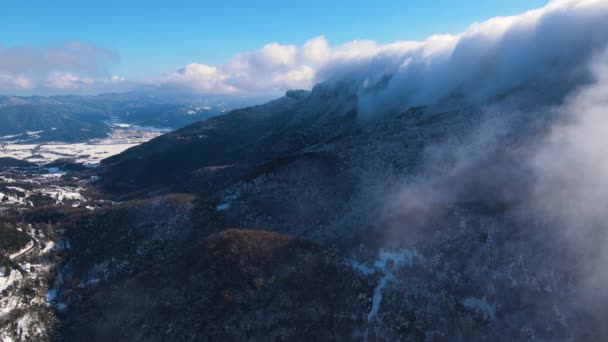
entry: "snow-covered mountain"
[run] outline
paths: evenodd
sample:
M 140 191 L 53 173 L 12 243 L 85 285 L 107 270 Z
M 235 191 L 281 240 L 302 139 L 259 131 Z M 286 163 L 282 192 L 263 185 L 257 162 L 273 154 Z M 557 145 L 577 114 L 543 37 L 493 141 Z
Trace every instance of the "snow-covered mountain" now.
M 61 228 L 63 245 L 52 284 L 57 320 L 56 339 L 178 341 L 235 340 L 372 340 L 376 341 L 579 340 L 606 340 L 608 331 L 603 323 L 608 302 L 605 280 L 608 188 L 608 145 L 604 136 L 608 112 L 608 5 L 604 0 L 553 1 L 543 9 L 474 25 L 461 35 L 433 37 L 422 43 L 392 45 L 327 66 L 324 79 L 310 91 L 295 90 L 264 104 L 236 109 L 165 134 L 102 161 L 101 167 L 68 172 L 60 179 L 81 184 L 91 206 L 77 205 L 68 210 L 55 204 L 27 216 L 31 220 L 53 219 Z

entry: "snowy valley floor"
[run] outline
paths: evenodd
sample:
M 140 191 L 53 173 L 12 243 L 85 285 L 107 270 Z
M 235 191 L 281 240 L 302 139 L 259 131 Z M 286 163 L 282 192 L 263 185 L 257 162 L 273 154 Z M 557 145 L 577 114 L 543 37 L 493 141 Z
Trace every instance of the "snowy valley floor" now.
M 115 125 L 109 137 L 78 143 L 46 142 L 36 143 L 29 141 L 36 138 L 36 132 L 18 136 L 0 137 L 0 158 L 8 157 L 30 162 L 30 166 L 0 168 L 0 342 L 27 341 L 47 341 L 55 323 L 55 310 L 61 311 L 64 304 L 57 302 L 53 285 L 62 282 L 56 275 L 55 266 L 69 245 L 64 243 L 54 217 L 57 211 L 66 212 L 91 211 L 103 206 L 112 205 L 111 201 L 98 200 L 89 188 L 94 177 L 73 174 L 58 167 L 47 165 L 57 160 L 68 160 L 74 164 L 80 164 L 88 168 L 95 167 L 103 159 L 159 136 L 162 132 L 140 128 L 134 128 L 128 125 Z

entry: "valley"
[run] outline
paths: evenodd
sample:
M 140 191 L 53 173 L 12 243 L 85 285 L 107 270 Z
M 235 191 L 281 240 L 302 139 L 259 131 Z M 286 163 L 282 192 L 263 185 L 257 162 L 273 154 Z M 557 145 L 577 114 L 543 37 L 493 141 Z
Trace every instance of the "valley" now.
M 14 229 L 26 239 L 30 241 L 21 249 L 9 255 L 3 254 L 1 263 L 0 278 L 0 340 L 5 341 L 41 341 L 48 340 L 50 331 L 54 330 L 55 319 L 52 303 L 53 290 L 49 288 L 49 280 L 53 278 L 55 261 L 62 248 L 55 245 L 55 234 L 52 228 L 42 223 L 33 224 L 11 224 L 2 219 L 2 235 L 3 239 L 12 234 L 10 230 Z
M 128 125 L 113 124 L 114 128 L 106 138 L 91 140 L 75 144 L 52 142 L 33 144 L 14 137 L 4 137 L 1 143 L 0 162 L 0 340 L 4 342 L 13 341 L 47 341 L 55 329 L 56 313 L 65 309 L 65 304 L 57 300 L 57 289 L 64 281 L 57 267 L 71 244 L 63 238 L 62 220 L 68 217 L 73 217 L 102 208 L 114 205 L 113 201 L 103 200 L 92 185 L 96 179 L 93 170 L 101 160 L 159 136 L 161 131 L 147 128 L 132 128 Z
M 604 0 L 555 0 L 524 12 L 500 8 L 502 15 L 486 20 L 468 4 L 440 4 L 441 16 L 424 14 L 427 9 L 416 3 L 353 3 L 319 16 L 326 3 L 282 4 L 280 15 L 272 11 L 276 4 L 227 6 L 162 4 L 134 6 L 105 3 L 86 9 L 87 21 L 106 8 L 118 6 L 103 22 L 103 33 L 118 29 L 136 35 L 139 24 L 105 25 L 117 18 L 148 19 L 142 46 L 83 30 L 93 41 L 108 42 L 108 48 L 77 42 L 45 46 L 0 45 L 0 90 L 12 95 L 0 96 L 0 342 L 328 341 L 608 341 L 608 279 L 608 138 L 608 2 Z M 407 17 L 411 14 L 438 27 L 470 19 L 472 24 L 460 33 L 433 35 L 422 41 L 396 41 L 387 34 L 397 23 L 405 29 L 427 30 Z M 360 28 L 382 40 L 356 40 L 333 44 L 323 34 L 293 45 L 295 30 L 341 29 L 351 24 L 339 37 L 358 36 Z M 235 19 L 264 19 L 264 25 L 225 25 Z M 255 50 L 250 50 L 256 32 L 273 40 Z M 134 69 L 121 65 L 116 47 L 125 49 Z M 200 16 L 209 8 L 230 13 L 210 18 Z M 229 53 L 238 43 L 249 50 Z M 191 42 L 209 42 L 203 50 Z M 59 5 L 44 7 L 45 15 Z
M 51 163 L 58 160 L 68 160 L 74 163 L 90 166 L 98 165 L 101 160 L 120 153 L 130 148 L 159 136 L 168 130 L 151 127 L 134 127 L 125 124 L 113 123 L 107 136 L 103 138 L 96 138 L 77 143 L 53 142 L 32 143 L 27 140 L 18 139 L 18 137 L 0 138 L 0 158 L 8 157 L 17 159 L 40 165 Z
M 70 269 L 71 232 L 66 232 L 72 223 L 83 218 L 94 217 L 123 206 L 110 195 L 105 195 L 98 187 L 100 161 L 156 138 L 170 131 L 178 125 L 220 114 L 225 111 L 226 100 L 221 97 L 213 102 L 198 103 L 191 99 L 175 104 L 164 104 L 163 100 L 142 100 L 136 95 L 124 99 L 124 95 L 106 95 L 100 97 L 28 98 L 0 97 L 0 121 L 6 121 L 0 132 L 8 133 L 0 137 L 0 341 L 46 341 L 57 338 L 58 317 L 62 317 L 71 300 L 70 291 L 95 287 L 99 279 L 91 277 L 76 284 Z M 24 111 L 34 112 L 34 118 L 27 119 Z M 165 127 L 154 127 L 159 123 Z

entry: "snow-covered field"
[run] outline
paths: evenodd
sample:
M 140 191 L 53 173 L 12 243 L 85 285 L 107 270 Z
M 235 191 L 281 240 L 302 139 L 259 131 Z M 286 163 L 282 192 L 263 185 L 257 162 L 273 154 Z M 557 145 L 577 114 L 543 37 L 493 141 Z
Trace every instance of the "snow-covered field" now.
M 112 127 L 112 131 L 106 138 L 77 143 L 54 142 L 32 143 L 32 138 L 41 132 L 30 132 L 21 135 L 0 137 L 0 157 L 11 157 L 40 165 L 32 168 L 8 168 L 0 171 L 0 214 L 11 211 L 26 211 L 33 207 L 54 204 L 95 210 L 99 201 L 88 197 L 87 184 L 95 179 L 64 178 L 70 172 L 46 165 L 60 158 L 90 166 L 98 165 L 101 160 L 120 153 L 127 149 L 150 140 L 168 131 L 153 127 L 142 127 L 113 122 L 107 124 Z M 55 292 L 45 280 L 53 274 L 54 263 L 53 258 L 54 253 L 63 248 L 48 225 L 35 223 L 34 226 L 21 222 L 15 229 L 27 233 L 31 239 L 22 249 L 0 258 L 0 321 L 0 342 L 47 340 L 53 323 L 53 307 L 60 309 L 66 304 L 55 302 Z
M 103 139 L 93 139 L 87 142 L 71 144 L 56 142 L 40 144 L 26 144 L 20 143 L 20 140 L 6 139 L 0 142 L 0 157 L 11 157 L 39 164 L 45 164 L 58 159 L 70 159 L 86 165 L 93 165 L 98 164 L 101 160 L 120 153 L 132 147 L 150 140 L 167 131 L 162 129 L 156 129 L 152 127 L 141 127 L 122 124 L 114 124 L 115 128 L 109 136 Z
M 76 207 L 83 205 L 88 205 L 88 199 L 83 196 L 84 187 L 57 181 L 66 174 L 56 167 L 44 167 L 44 165 L 59 159 L 65 159 L 85 165 L 92 166 L 99 164 L 101 160 L 120 153 L 127 149 L 145 142 L 162 134 L 164 130 L 156 128 L 144 128 L 132 126 L 127 124 L 113 123 L 114 128 L 109 136 L 103 139 L 94 139 L 86 142 L 71 144 L 58 142 L 35 144 L 27 143 L 23 140 L 5 139 L 8 137 L 0 137 L 0 157 L 11 157 L 41 165 L 38 169 L 32 169 L 27 171 L 13 170 L 7 170 L 0 175 L 0 208 L 0 212 L 9 208 L 28 208 L 36 206 L 36 200 L 43 198 L 51 199 L 52 203 L 69 205 Z M 42 201 L 48 205 L 49 201 Z
M 82 194 L 85 189 L 81 186 L 66 184 L 56 181 L 60 178 L 65 175 L 65 172 L 52 172 L 42 167 L 39 171 L 34 172 L 20 173 L 16 171 L 12 173 L 8 173 L 0 177 L 0 192 L 0 209 L 7 208 L 30 208 L 36 206 L 35 202 L 32 198 L 46 197 L 56 204 L 66 204 L 75 207 L 88 203 L 88 201 Z M 6 177 L 10 175 L 15 178 Z M 12 186 L 14 184 L 21 186 Z

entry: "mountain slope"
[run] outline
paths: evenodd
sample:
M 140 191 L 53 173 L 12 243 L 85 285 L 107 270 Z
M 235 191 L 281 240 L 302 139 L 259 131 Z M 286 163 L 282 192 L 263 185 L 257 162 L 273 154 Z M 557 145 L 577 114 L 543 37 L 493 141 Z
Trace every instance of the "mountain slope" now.
M 383 340 L 408 339 L 526 339 L 599 338 L 607 333 L 597 321 L 597 311 L 579 307 L 579 287 L 581 259 L 575 250 L 554 248 L 561 243 L 549 225 L 531 224 L 529 165 L 519 162 L 525 156 L 525 147 L 536 143 L 559 114 L 531 118 L 520 112 L 499 116 L 480 107 L 458 106 L 451 110 L 430 107 L 385 114 L 374 120 L 358 120 L 355 101 L 348 91 L 333 93 L 322 86 L 296 99 L 289 96 L 262 106 L 240 110 L 173 132 L 103 162 L 102 186 L 119 194 L 142 195 L 183 190 L 198 194 L 188 213 L 166 212 L 164 203 L 152 211 L 133 206 L 127 220 L 109 219 L 125 209 L 114 208 L 82 229 L 77 225 L 69 229 L 74 246 L 71 258 L 78 264 L 75 283 L 85 283 L 101 269 L 104 281 L 80 289 L 68 286 L 65 299 L 70 303 L 64 318 L 66 336 L 109 334 L 106 338 L 202 340 L 211 338 L 260 339 L 265 335 L 304 336 L 322 340 L 372 338 Z M 271 244 L 294 241 L 282 235 L 296 237 L 299 247 L 286 248 L 282 257 L 271 262 L 254 257 L 275 251 Z M 301 259 L 301 247 L 316 260 L 318 251 L 331 250 L 329 262 L 309 264 Z M 340 276 L 318 280 L 307 272 L 324 275 L 328 266 Z M 491 136 L 480 135 L 489 127 L 508 127 Z M 128 244 L 120 253 L 111 252 L 118 241 Z M 223 231 L 233 226 L 254 230 L 246 232 Z M 86 311 L 92 309 L 99 323 L 92 323 Z M 129 329 L 120 329 L 122 322 L 130 322 Z M 307 290 L 321 297 L 307 298 Z M 96 261 L 86 261 L 92 250 Z M 323 299 L 325 293 L 333 293 L 330 301 Z M 114 265 L 131 265 L 117 270 Z M 174 307 L 187 307 L 184 313 Z
M 99 172 L 99 187 L 128 202 L 101 213 L 102 217 L 84 220 L 92 224 L 66 226 L 66 235 L 78 243 L 70 253 L 64 271 L 74 267 L 74 281 L 63 288 L 65 334 L 95 335 L 105 331 L 118 339 L 231 340 L 293 339 L 398 341 L 607 340 L 608 330 L 603 322 L 607 312 L 606 272 L 608 231 L 605 205 L 608 201 L 605 133 L 608 80 L 605 22 L 608 6 L 599 1 L 557 1 L 540 10 L 474 25 L 462 35 L 435 37 L 419 44 L 392 44 L 338 66 L 327 80 L 308 92 L 288 92 L 285 97 L 267 104 L 235 111 L 171 133 L 106 160 Z M 173 205 L 157 200 L 177 191 L 195 196 L 186 213 L 169 210 Z M 119 329 L 122 322 L 129 322 L 125 331 Z M 116 253 L 112 246 L 127 246 Z
M 227 230 L 210 236 L 178 260 L 159 264 L 129 280 L 91 291 L 82 303 L 78 304 L 61 330 L 67 340 L 85 337 L 92 340 L 200 340 L 204 335 L 206 339 L 265 340 L 269 338 L 300 340 L 318 339 L 327 340 L 332 338 L 349 339 L 357 335 L 365 317 L 366 307 L 369 303 L 350 300 L 371 291 L 372 287 L 359 274 L 340 262 L 336 257 L 316 245 L 276 234 L 260 231 Z M 215 323 L 219 320 L 225 322 L 220 326 Z M 141 322 L 146 322 L 142 329 Z
M 201 120 L 220 115 L 228 108 L 232 108 L 244 103 L 255 103 L 260 99 L 206 95 L 159 95 L 151 93 L 128 93 L 126 94 L 102 94 L 98 96 L 53 96 L 49 97 L 35 96 L 30 97 L 0 96 L 0 138 L 40 141 L 78 141 L 103 137 L 111 130 L 114 124 L 128 124 L 166 130 L 176 129 Z
M 122 192 L 139 191 L 151 188 L 156 189 L 171 185 L 175 187 L 181 186 L 188 187 L 183 183 L 189 180 L 196 171 L 205 172 L 204 167 L 220 174 L 242 167 L 247 167 L 294 149 L 283 142 L 269 146 L 265 141 L 278 127 L 282 127 L 291 119 L 292 111 L 307 97 L 300 95 L 290 95 L 267 104 L 233 111 L 225 115 L 194 124 L 162 136 L 147 143 L 131 149 L 122 154 L 102 161 L 102 183 L 109 192 Z M 289 135 L 288 140 L 296 138 Z

